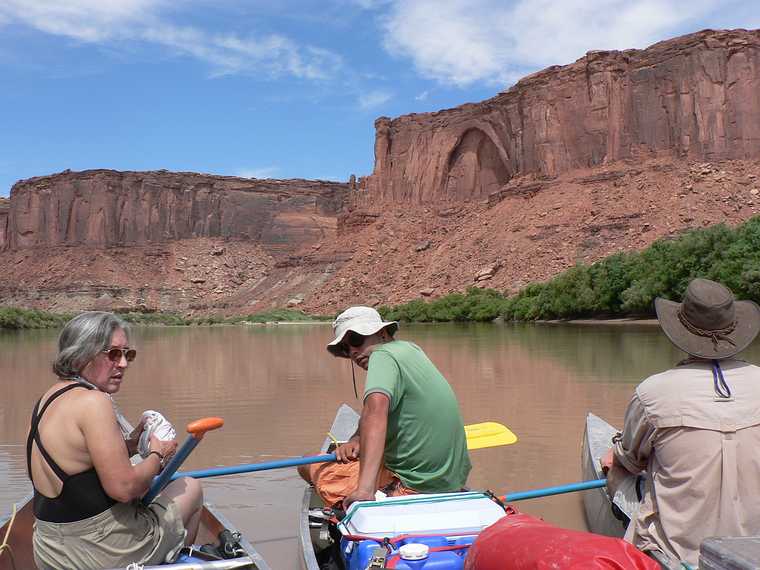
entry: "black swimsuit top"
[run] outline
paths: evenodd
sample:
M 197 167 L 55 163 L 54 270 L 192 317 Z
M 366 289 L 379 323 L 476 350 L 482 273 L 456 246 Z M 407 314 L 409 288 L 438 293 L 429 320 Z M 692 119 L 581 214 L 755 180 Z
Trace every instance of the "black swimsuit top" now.
M 71 475 L 66 474 L 50 455 L 42 444 L 38 430 L 41 417 L 52 402 L 67 391 L 76 388 L 90 388 L 81 384 L 73 384 L 56 391 L 39 411 L 41 399 L 37 402 L 31 417 L 31 427 L 27 442 L 27 465 L 30 479 L 33 483 L 31 464 L 32 442 L 36 442 L 39 451 L 47 463 L 63 484 L 60 494 L 54 498 L 48 498 L 34 489 L 33 505 L 35 517 L 40 520 L 57 523 L 75 522 L 89 518 L 105 511 L 116 503 L 104 490 L 94 467 L 86 471 Z

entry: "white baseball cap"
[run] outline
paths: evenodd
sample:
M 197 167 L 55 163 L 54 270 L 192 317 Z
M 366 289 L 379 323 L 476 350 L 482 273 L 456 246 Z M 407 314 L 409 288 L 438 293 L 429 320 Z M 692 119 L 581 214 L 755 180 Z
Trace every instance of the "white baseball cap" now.
M 378 311 L 373 308 L 364 306 L 355 306 L 347 309 L 340 314 L 333 323 L 333 329 L 335 336 L 334 340 L 327 345 L 327 350 L 335 356 L 347 358 L 348 356 L 342 346 L 342 342 L 347 332 L 352 331 L 363 336 L 370 336 L 387 327 L 391 328 L 388 333 L 393 334 L 397 330 L 399 325 L 397 321 L 383 321 Z

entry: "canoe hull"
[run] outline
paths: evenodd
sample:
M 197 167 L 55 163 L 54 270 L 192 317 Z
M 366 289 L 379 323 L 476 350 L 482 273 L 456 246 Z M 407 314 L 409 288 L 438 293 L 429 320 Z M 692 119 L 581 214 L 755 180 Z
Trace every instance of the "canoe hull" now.
M 13 560 L 7 552 L 0 554 L 0 570 L 10 570 L 17 569 L 35 569 L 32 541 L 34 519 L 31 497 L 27 497 L 12 520 L 10 516 L 0 521 L 0 539 L 5 537 L 9 524 L 11 524 L 11 531 L 8 538 Z M 261 570 L 271 570 L 262 557 L 248 541 L 242 538 L 238 542 L 244 554 L 236 559 L 208 561 L 197 561 L 156 566 L 144 566 L 144 570 L 156 569 L 167 570 L 192 570 L 197 569 L 210 570 L 214 569 L 227 570 L 242 568 Z M 219 533 L 226 529 L 236 534 L 237 529 L 220 513 L 209 504 L 205 504 L 202 511 L 199 530 L 196 542 L 200 544 L 217 544 Z
M 611 500 L 606 488 L 593 489 L 583 494 L 584 508 L 588 527 L 591 532 L 620 538 L 624 535 L 630 521 L 637 514 L 639 503 L 639 496 L 637 491 L 638 477 L 628 474 L 620 481 L 614 495 Z M 601 469 L 600 459 L 612 446 L 612 437 L 618 430 L 599 417 L 590 412 L 587 416 L 582 446 L 581 464 L 585 480 L 604 478 L 605 476 Z
M 619 512 L 619 509 L 613 512 L 613 504 L 605 487 L 589 490 L 582 494 L 587 526 L 592 533 L 615 537 L 623 537 L 630 518 L 630 513 Z M 612 437 L 616 432 L 615 428 L 599 417 L 589 412 L 587 416 L 582 445 L 582 455 L 581 459 L 583 480 L 594 480 L 604 478 L 605 474 L 601 470 L 600 460 L 611 446 Z
M 15 516 L 12 520 L 12 531 L 8 537 L 8 543 L 16 569 L 35 569 L 32 548 L 32 533 L 35 520 L 33 512 L 31 495 L 22 501 Z M 14 566 L 8 552 L 2 552 L 0 556 L 0 570 L 13 570 Z M 11 515 L 0 521 L 0 541 L 6 536 L 8 525 L 11 520 Z
M 633 475 L 627 475 L 618 485 L 614 496 L 611 500 L 605 488 L 590 490 L 583 493 L 584 506 L 588 528 L 591 532 L 616 537 L 623 537 L 630 521 L 637 515 L 639 503 L 638 478 Z M 599 461 L 611 446 L 612 436 L 618 431 L 605 421 L 592 413 L 588 413 L 582 445 L 582 455 L 581 459 L 584 480 L 604 478 Z M 657 561 L 664 570 L 682 570 L 682 564 L 659 552 L 650 552 L 649 555 Z
M 307 570 L 320 570 L 315 553 L 315 547 L 324 546 L 324 535 L 325 529 L 316 525 L 312 528 L 310 524 L 310 511 L 324 507 L 323 502 L 310 485 L 304 491 L 300 513 L 299 528 L 299 538 L 302 555 L 302 569 Z M 358 429 L 359 416 L 354 409 L 344 403 L 339 409 L 337 414 L 329 431 L 338 441 L 347 441 Z M 320 450 L 321 453 L 327 453 L 332 441 L 326 437 Z

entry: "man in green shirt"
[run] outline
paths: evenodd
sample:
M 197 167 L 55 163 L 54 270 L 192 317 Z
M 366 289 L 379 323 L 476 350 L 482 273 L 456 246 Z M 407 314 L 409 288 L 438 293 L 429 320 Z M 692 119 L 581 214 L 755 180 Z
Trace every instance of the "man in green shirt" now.
M 418 346 L 410 342 L 394 340 L 393 336 L 398 328 L 398 322 L 384 322 L 377 311 L 369 307 L 356 306 L 348 309 L 339 315 L 333 324 L 335 339 L 326 347 L 333 355 L 349 359 L 367 371 L 362 410 L 358 430 L 350 440 L 335 451 L 339 463 L 304 468 L 299 472 L 323 494 L 321 487 L 334 487 L 327 492 L 331 499 L 341 498 L 345 509 L 354 501 L 374 500 L 376 490 L 381 489 L 392 495 L 416 493 L 434 493 L 458 491 L 464 486 L 471 467 L 462 418 L 454 392 L 444 377 Z

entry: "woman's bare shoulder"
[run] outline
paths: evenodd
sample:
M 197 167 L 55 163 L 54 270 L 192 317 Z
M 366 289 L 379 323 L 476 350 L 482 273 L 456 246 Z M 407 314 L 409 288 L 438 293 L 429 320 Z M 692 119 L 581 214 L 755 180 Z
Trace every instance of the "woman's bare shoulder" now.
M 92 407 L 98 411 L 109 410 L 113 413 L 113 405 L 109 395 L 98 390 L 91 389 L 93 390 L 73 390 L 77 393 L 76 395 L 79 405 L 84 406 L 88 408 Z
M 40 399 L 42 406 L 61 389 L 74 386 L 76 387 L 56 397 L 56 399 L 66 399 L 70 401 L 77 399 L 85 393 L 93 392 L 97 392 L 97 390 L 88 390 L 86 386 L 81 386 L 72 381 L 64 380 L 59 380 L 53 384 L 45 391 Z
M 98 415 L 109 412 L 113 415 L 113 408 L 110 397 L 105 393 L 98 390 L 92 389 L 82 386 L 81 388 L 73 389 L 62 395 L 61 397 L 66 408 L 71 408 L 76 410 Z M 50 388 L 42 398 L 43 403 L 59 389 L 71 385 L 71 382 L 58 382 Z
M 88 390 L 78 393 L 76 402 L 72 402 L 72 409 L 77 424 L 83 432 L 92 434 L 96 433 L 103 437 L 105 426 L 109 429 L 117 425 L 116 417 L 111 399 L 107 394 L 98 390 Z

